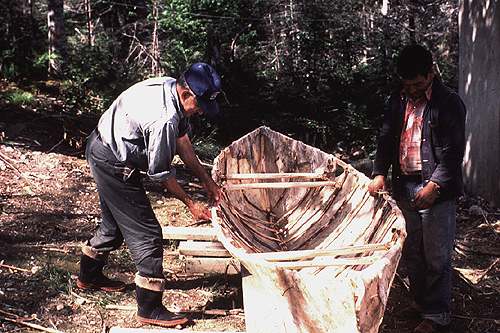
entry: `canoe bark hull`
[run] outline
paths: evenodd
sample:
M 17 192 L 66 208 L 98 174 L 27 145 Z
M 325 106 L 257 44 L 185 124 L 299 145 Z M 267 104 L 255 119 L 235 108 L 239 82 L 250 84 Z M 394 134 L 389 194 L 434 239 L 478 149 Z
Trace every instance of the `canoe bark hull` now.
M 401 254 L 406 234 L 403 216 L 394 201 L 386 193 L 374 199 L 366 190 L 370 180 L 351 166 L 331 155 L 262 126 L 231 144 L 214 160 L 213 177 L 217 182 L 227 185 L 221 204 L 212 210 L 212 222 L 220 242 L 243 266 L 243 291 L 247 333 L 282 332 L 376 333 L 381 323 L 389 292 Z M 295 186 L 283 185 L 294 172 L 299 176 L 312 178 L 316 173 L 324 176 L 317 187 L 309 181 Z M 267 182 L 277 174 L 280 187 L 267 183 L 252 189 L 252 183 Z M 276 259 L 276 254 L 292 253 L 285 260 Z M 311 251 L 319 255 L 311 258 Z

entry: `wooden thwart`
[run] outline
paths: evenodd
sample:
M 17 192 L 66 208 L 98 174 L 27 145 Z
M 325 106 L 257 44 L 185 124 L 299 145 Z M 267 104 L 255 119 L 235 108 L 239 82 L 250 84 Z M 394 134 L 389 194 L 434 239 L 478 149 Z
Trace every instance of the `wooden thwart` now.
M 227 184 L 222 187 L 226 190 L 231 190 L 254 189 L 266 189 L 275 188 L 279 189 L 292 188 L 307 188 L 312 187 L 333 186 L 337 185 L 337 181 L 315 181 L 311 182 L 283 182 L 259 183 L 237 184 Z
M 269 179 L 290 178 L 288 179 L 297 178 L 303 178 L 310 179 L 323 178 L 325 174 L 321 173 L 239 173 L 237 174 L 229 174 L 225 176 L 225 180 L 233 180 L 256 179 Z
M 258 253 L 249 254 L 249 256 L 262 259 L 273 262 L 282 261 L 303 260 L 321 256 L 332 256 L 353 254 L 374 251 L 386 250 L 390 248 L 390 243 L 378 243 L 376 244 L 370 244 L 332 249 L 318 249 L 310 250 L 290 251 L 280 252 Z
M 344 258 L 334 259 L 326 257 L 322 257 L 315 260 L 292 262 L 282 262 L 274 263 L 274 267 L 284 268 L 292 270 L 296 269 L 300 269 L 308 267 L 318 267 L 341 266 L 346 266 L 367 265 L 371 264 L 375 262 L 381 258 L 380 256 L 366 256 L 368 257 L 350 258 Z

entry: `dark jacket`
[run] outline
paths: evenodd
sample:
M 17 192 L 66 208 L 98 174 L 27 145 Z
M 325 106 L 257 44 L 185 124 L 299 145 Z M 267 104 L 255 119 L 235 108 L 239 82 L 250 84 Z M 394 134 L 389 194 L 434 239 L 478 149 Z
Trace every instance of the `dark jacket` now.
M 433 181 L 441 187 L 439 200 L 451 199 L 463 195 L 462 163 L 465 146 L 465 121 L 466 111 L 464 103 L 458 95 L 435 78 L 433 82 L 431 99 L 427 104 L 423 114 L 421 148 L 422 170 L 421 176 L 423 182 Z M 406 100 L 399 92 L 395 92 L 390 98 L 385 108 L 383 122 L 377 144 L 377 151 L 372 176 L 381 175 L 387 176 L 388 170 L 392 165 L 392 179 L 393 195 L 397 200 L 401 194 L 400 179 L 401 173 L 399 159 L 400 139 L 403 126 L 406 104 Z

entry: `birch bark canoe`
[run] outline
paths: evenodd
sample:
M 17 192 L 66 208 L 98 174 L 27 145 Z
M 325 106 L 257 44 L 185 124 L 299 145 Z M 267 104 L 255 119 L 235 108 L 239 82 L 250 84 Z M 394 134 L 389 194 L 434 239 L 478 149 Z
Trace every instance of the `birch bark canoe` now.
M 374 199 L 366 190 L 370 180 L 351 166 L 331 155 L 265 127 L 260 127 L 226 147 L 214 161 L 213 178 L 225 188 L 220 204 L 212 209 L 212 222 L 219 241 L 243 266 L 243 293 L 247 333 L 285 332 L 376 333 L 381 325 L 390 287 L 393 281 L 406 235 L 403 216 L 393 200 L 385 193 Z M 273 186 L 272 182 L 288 184 Z

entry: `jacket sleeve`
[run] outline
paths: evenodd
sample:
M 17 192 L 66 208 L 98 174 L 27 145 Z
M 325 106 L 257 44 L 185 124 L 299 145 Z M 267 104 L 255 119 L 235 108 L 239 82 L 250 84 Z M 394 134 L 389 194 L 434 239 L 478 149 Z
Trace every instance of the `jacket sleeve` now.
M 443 104 L 439 116 L 439 122 L 437 135 L 440 140 L 439 146 L 433 145 L 437 165 L 429 180 L 439 184 L 443 190 L 446 190 L 450 185 L 454 183 L 456 177 L 459 177 L 463 160 L 465 145 L 465 123 L 466 109 L 460 97 L 454 92 Z
M 395 103 L 395 96 L 391 96 L 385 104 L 382 124 L 379 133 L 377 144 L 376 156 L 373 165 L 372 177 L 379 175 L 387 176 L 388 171 L 392 163 L 393 157 L 395 153 L 395 140 L 396 130 L 394 122 L 393 108 Z
M 176 126 L 170 122 L 163 123 L 162 121 L 158 121 L 148 126 L 145 137 L 146 143 L 148 166 L 147 174 L 152 181 L 163 181 L 170 177 L 175 176 L 175 169 L 171 165 L 176 149 L 176 142 L 178 130 Z

